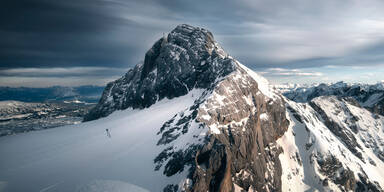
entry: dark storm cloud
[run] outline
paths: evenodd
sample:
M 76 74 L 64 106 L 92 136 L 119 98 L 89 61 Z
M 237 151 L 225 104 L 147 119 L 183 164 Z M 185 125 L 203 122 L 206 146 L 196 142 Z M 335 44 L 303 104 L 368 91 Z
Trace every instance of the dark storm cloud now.
M 344 66 L 348 67 L 359 66 L 380 66 L 384 65 L 384 42 L 377 42 L 366 46 L 363 46 L 357 49 L 351 51 L 345 54 L 340 56 L 330 57 L 323 57 L 304 59 L 300 60 L 296 60 L 288 62 L 282 62 L 275 65 L 275 66 L 279 66 L 287 68 L 310 68 L 326 66 Z M 267 67 L 265 66 L 259 66 L 262 67 Z
M 44 0 L 5 0 L 0 3 L 0 74 L 3 78 L 20 76 L 25 78 L 83 76 L 90 82 L 101 76 L 122 75 L 125 69 L 133 66 L 144 58 L 145 53 L 157 39 L 180 23 L 187 23 L 209 29 L 226 51 L 245 64 L 254 69 L 281 68 L 290 69 L 309 68 L 334 65 L 341 66 L 382 65 L 384 46 L 384 15 L 382 11 L 384 4 L 381 0 L 353 1 L 336 0 L 313 1 L 301 0 L 234 0 L 210 1 L 196 0 L 192 1 L 178 0 L 69 0 L 62 1 Z M 99 68 L 112 68 L 105 73 Z M 35 70 L 40 68 L 44 70 L 40 72 Z M 69 68 L 65 72 L 62 68 Z
M 118 17 L 112 14 L 112 9 L 107 2 L 102 1 L 80 0 L 59 1 L 41 0 L 26 0 L 16 1 L 10 0 L 1 3 L 0 10 L 0 67 L 4 68 L 23 67 L 62 67 L 85 66 L 121 66 L 125 63 L 130 62 L 130 58 L 137 53 L 137 49 L 134 44 L 129 43 L 130 33 L 135 32 L 139 32 L 138 25 L 128 19 Z M 126 34 L 126 39 L 120 36 L 113 36 L 116 31 L 124 31 Z M 135 28 L 134 32 L 131 28 Z
M 6 69 L 0 70 L 0 76 L 7 77 L 28 77 L 26 78 L 35 77 L 43 78 L 52 77 L 106 77 L 110 77 L 119 74 L 123 71 L 127 71 L 129 69 L 121 68 L 98 67 L 68 67 L 64 68 L 58 67 L 51 68 L 16 68 Z

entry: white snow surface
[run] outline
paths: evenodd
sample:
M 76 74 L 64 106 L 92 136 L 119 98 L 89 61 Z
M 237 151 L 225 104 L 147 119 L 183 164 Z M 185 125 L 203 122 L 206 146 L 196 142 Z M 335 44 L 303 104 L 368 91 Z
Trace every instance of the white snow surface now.
M 261 114 L 260 115 L 260 119 L 266 121 L 270 118 L 269 117 L 267 113 L 263 113 Z
M 171 177 L 167 177 L 162 174 L 163 169 L 154 172 L 154 158 L 163 150 L 163 146 L 155 146 L 161 135 L 156 135 L 162 124 L 181 111 L 186 110 L 201 94 L 203 90 L 192 90 L 186 95 L 170 100 L 164 99 L 148 108 L 140 110 L 129 109 L 122 111 L 117 111 L 105 118 L 75 125 L 4 137 L 0 138 L 0 171 L 0 191 L 74 191 L 84 189 L 93 189 L 96 185 L 101 187 L 92 191 L 158 191 L 168 184 L 177 184 L 185 178 L 185 173 L 175 175 Z M 111 139 L 107 136 L 106 129 L 110 129 Z

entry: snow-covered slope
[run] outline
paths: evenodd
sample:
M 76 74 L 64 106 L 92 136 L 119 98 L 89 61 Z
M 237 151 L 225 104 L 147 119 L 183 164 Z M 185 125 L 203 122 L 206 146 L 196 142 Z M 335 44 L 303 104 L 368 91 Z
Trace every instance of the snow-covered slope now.
M 193 90 L 187 95 L 170 100 L 165 99 L 157 103 L 150 108 L 141 110 L 134 110 L 130 109 L 116 112 L 106 118 L 76 125 L 12 136 L 0 138 L 0 152 L 1 156 L 0 165 L 0 180 L 6 191 L 73 191 L 90 188 L 89 184 L 96 182 L 96 187 L 101 183 L 95 181 L 112 181 L 107 185 L 121 185 L 121 183 L 129 183 L 150 191 L 157 191 L 164 187 L 166 183 L 172 182 L 178 183 L 183 174 L 172 177 L 166 177 L 160 172 L 154 171 L 154 159 L 161 149 L 156 144 L 159 136 L 156 134 L 162 124 L 176 114 L 192 105 L 197 96 L 201 94 L 201 90 Z M 110 129 L 111 139 L 107 136 L 106 129 Z
M 281 161 L 285 162 L 283 170 L 292 170 L 283 173 L 282 181 L 288 185 L 283 186 L 283 190 L 331 190 L 342 191 L 346 190 L 361 191 L 383 191 L 384 185 L 384 133 L 384 120 L 383 113 L 384 91 L 382 82 L 373 85 L 359 84 L 350 84 L 340 82 L 333 84 L 322 84 L 315 86 L 294 87 L 290 89 L 286 87 L 279 88 L 287 98 L 287 114 L 291 122 L 289 130 L 279 142 L 284 149 L 284 155 L 280 156 Z
M 279 157 L 282 163 L 283 177 L 282 175 L 283 191 L 299 191 L 312 190 L 326 191 L 330 190 L 339 191 L 382 191 L 384 184 L 384 163 L 383 159 L 384 133 L 384 118 L 379 115 L 375 115 L 363 108 L 356 106 L 348 100 L 338 98 L 334 96 L 324 96 L 315 98 L 309 103 L 298 103 L 287 100 L 287 115 L 290 121 L 290 127 L 283 137 L 277 141 L 283 147 L 284 151 Z

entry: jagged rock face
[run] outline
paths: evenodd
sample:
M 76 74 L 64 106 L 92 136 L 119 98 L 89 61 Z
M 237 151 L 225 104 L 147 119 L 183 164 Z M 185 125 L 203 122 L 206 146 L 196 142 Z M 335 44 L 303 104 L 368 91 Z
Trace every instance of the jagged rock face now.
M 281 151 L 276 145 L 276 140 L 283 135 L 289 124 L 285 116 L 284 104 L 280 98 L 267 98 L 258 88 L 258 83 L 248 75 L 246 71 L 239 67 L 237 72 L 229 76 L 225 79 L 216 87 L 212 97 L 208 99 L 199 109 L 197 120 L 208 126 L 214 133 L 210 138 L 209 142 L 199 151 L 195 162 L 197 165 L 193 175 L 193 180 L 194 184 L 191 191 L 233 191 L 235 185 L 237 189 L 260 191 L 281 191 L 281 168 L 278 156 Z
M 136 65 L 133 69 L 129 70 L 123 77 L 107 85 L 98 104 L 84 119 L 86 121 L 97 119 L 108 115 L 116 110 L 121 110 L 129 108 L 145 108 L 164 98 L 170 99 L 187 94 L 192 88 L 212 88 L 217 78 L 222 77 L 234 71 L 233 59 L 229 58 L 223 50 L 218 46 L 210 32 L 204 29 L 185 25 L 179 25 L 171 32 L 166 36 L 157 41 L 150 50 L 146 53 L 144 63 Z
M 182 191 L 232 191 L 236 189 L 263 191 L 281 191 L 281 168 L 278 156 L 281 151 L 276 145 L 276 140 L 283 135 L 289 124 L 285 116 L 285 110 L 284 103 L 280 97 L 276 95 L 270 99 L 258 88 L 259 83 L 236 61 L 236 71 L 227 76 L 218 83 L 215 88 L 202 95 L 191 107 L 164 124 L 158 133 L 163 135 L 157 144 L 164 145 L 164 150 L 155 158 L 156 170 L 162 170 L 165 175 L 170 176 L 182 172 L 189 167 L 188 185 L 180 187 Z M 199 134 L 187 136 L 196 129 L 207 130 L 208 134 L 203 137 Z M 192 143 L 181 149 L 176 147 L 180 139 Z M 171 191 L 175 184 L 171 184 L 163 191 Z

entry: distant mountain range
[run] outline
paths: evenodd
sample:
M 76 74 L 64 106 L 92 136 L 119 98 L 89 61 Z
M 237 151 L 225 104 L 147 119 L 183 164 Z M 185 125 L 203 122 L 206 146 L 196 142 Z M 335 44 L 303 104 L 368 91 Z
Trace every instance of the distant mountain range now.
M 276 86 L 281 92 L 285 97 L 296 102 L 304 103 L 308 102 L 317 97 L 324 96 L 336 96 L 340 98 L 349 98 L 349 100 L 353 99 L 356 104 L 372 112 L 377 114 L 384 115 L 384 82 L 380 82 L 372 85 L 367 84 L 353 83 L 338 82 L 333 84 L 328 84 L 322 83 L 318 85 L 309 86 L 291 85 L 282 85 Z
M 52 86 L 54 87 L 40 88 L 18 87 L 17 88 L 9 87 L 0 87 L 0 101 L 15 100 L 25 102 L 37 102 L 60 101 L 71 101 L 75 100 L 90 103 L 97 103 L 103 90 L 104 90 L 104 86 L 95 86 L 88 85 L 84 86 L 72 87 Z

